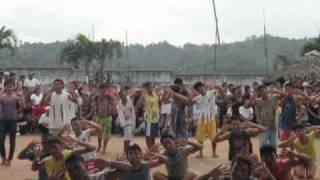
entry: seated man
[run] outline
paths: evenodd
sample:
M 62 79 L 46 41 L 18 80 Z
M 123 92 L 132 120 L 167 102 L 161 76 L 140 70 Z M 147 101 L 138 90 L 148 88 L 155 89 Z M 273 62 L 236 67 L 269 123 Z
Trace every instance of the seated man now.
M 188 180 L 192 180 L 196 175 L 192 173 L 188 172 L 188 156 L 198 151 L 202 150 L 203 146 L 199 144 L 193 142 L 181 140 L 180 141 L 179 143 L 190 145 L 190 147 L 179 148 L 178 144 L 175 140 L 173 136 L 169 135 L 163 135 L 160 140 L 162 145 L 165 149 L 164 156 L 167 158 L 163 158 L 163 160 L 166 166 L 167 171 L 167 175 L 165 175 L 159 172 L 155 172 L 153 175 L 153 179 L 156 180 L 179 179 Z M 161 156 L 163 155 L 159 155 L 157 156 Z
M 298 124 L 294 126 L 296 136 L 293 137 L 288 140 L 283 142 L 284 143 L 279 144 L 279 147 L 285 148 L 286 147 L 294 147 L 295 151 L 298 153 L 300 153 L 309 157 L 313 160 L 308 163 L 309 164 L 301 164 L 295 167 L 294 170 L 294 175 L 298 177 L 298 178 L 307 179 L 313 179 L 315 175 L 316 171 L 316 165 L 315 163 L 316 159 L 315 138 L 315 133 L 320 133 L 320 127 L 315 126 L 311 126 L 310 128 L 311 132 L 308 132 L 308 129 L 302 124 Z
M 260 158 L 261 160 L 266 166 L 277 180 L 290 180 L 292 179 L 291 172 L 292 168 L 296 167 L 302 163 L 310 163 L 311 159 L 308 157 L 302 154 L 295 153 L 291 151 L 287 151 L 286 156 L 288 158 L 282 159 L 278 158 L 276 151 L 276 148 L 271 145 L 267 144 L 268 145 L 263 145 L 260 149 Z
M 54 178 L 62 180 L 69 180 L 70 178 L 68 174 L 65 170 L 65 160 L 70 156 L 73 154 L 79 154 L 79 155 L 87 153 L 95 150 L 95 147 L 88 144 L 83 143 L 79 142 L 78 141 L 79 145 L 83 146 L 85 148 L 74 150 L 75 151 L 68 150 L 64 150 L 63 147 L 62 142 L 57 138 L 53 138 L 48 141 L 50 155 L 51 155 L 44 163 L 45 170 L 48 177 L 54 179 Z

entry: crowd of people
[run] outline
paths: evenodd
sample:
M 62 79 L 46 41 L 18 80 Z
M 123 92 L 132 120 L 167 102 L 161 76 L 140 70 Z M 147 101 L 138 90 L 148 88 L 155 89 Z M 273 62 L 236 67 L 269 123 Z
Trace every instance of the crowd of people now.
M 176 78 L 171 86 L 161 86 L 157 83 L 147 82 L 140 87 L 118 86 L 103 82 L 94 81 L 90 83 L 73 81 L 66 84 L 60 79 L 53 80 L 52 89 L 44 90 L 32 72 L 26 77 L 16 78 L 16 73 L 0 73 L 0 149 L 3 166 L 10 166 L 15 152 L 16 134 L 41 134 L 41 141 L 33 141 L 17 155 L 19 160 L 32 160 L 31 169 L 38 172 L 39 180 L 87 180 L 91 179 L 158 180 L 194 180 L 223 179 L 240 180 L 257 179 L 270 180 L 313 179 L 317 171 L 315 142 L 320 130 L 320 84 L 313 76 L 307 80 L 295 77 L 287 79 L 281 78 L 271 83 L 261 83 L 255 82 L 251 85 L 240 86 L 225 82 L 221 84 L 198 82 L 186 85 L 181 78 Z M 203 147 L 206 140 L 211 142 L 212 158 L 219 157 L 216 148 L 222 141 L 229 141 L 228 161 L 204 174 L 195 174 L 188 166 L 188 157 L 197 152 L 196 158 L 203 158 Z M 123 137 L 123 156 L 116 160 L 98 159 L 96 153 L 106 154 L 109 140 L 119 128 Z M 141 146 L 131 143 L 137 134 L 145 136 L 147 150 L 143 152 Z M 259 136 L 259 152 L 253 152 L 251 137 Z M 166 173 L 156 171 L 151 174 L 151 169 L 165 164 Z M 9 134 L 9 156 L 6 152 L 5 141 Z M 97 136 L 98 143 L 92 141 L 91 136 Z M 156 142 L 160 137 L 160 145 Z

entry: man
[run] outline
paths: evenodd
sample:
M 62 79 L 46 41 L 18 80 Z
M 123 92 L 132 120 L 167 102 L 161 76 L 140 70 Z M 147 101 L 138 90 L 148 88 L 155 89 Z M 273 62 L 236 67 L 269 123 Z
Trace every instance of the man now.
M 204 147 L 200 144 L 199 144 L 189 141 L 175 139 L 173 136 L 169 135 L 163 135 L 160 140 L 162 145 L 165 149 L 164 156 L 167 158 L 163 158 L 167 171 L 167 176 L 159 172 L 155 172 L 153 175 L 153 179 L 156 180 L 165 180 L 178 179 L 191 180 L 195 178 L 195 174 L 188 172 L 188 156 L 200 150 Z M 182 142 L 184 144 L 190 145 L 190 147 L 179 148 L 179 144 Z
M 312 160 L 304 155 L 292 152 L 293 151 L 288 151 L 287 154 L 287 158 L 283 159 L 281 159 L 277 157 L 276 148 L 271 145 L 267 144 L 260 147 L 260 158 L 261 160 L 266 166 L 277 180 L 291 180 L 292 178 L 291 172 L 292 168 L 300 164 L 301 163 L 307 163 L 311 161 Z
M 256 119 L 258 123 L 259 124 L 267 128 L 266 132 L 265 132 L 259 136 L 260 140 L 260 146 L 264 145 L 269 143 L 275 147 L 277 146 L 277 135 L 276 122 L 275 120 L 276 116 L 277 100 L 275 96 L 269 95 L 266 89 L 263 85 L 259 85 L 257 89 L 257 93 L 258 97 L 252 96 L 251 101 L 252 105 L 254 105 L 255 109 Z
M 96 121 L 98 125 L 102 127 L 102 132 L 98 137 L 98 147 L 97 149 L 98 153 L 101 149 L 101 145 L 103 139 L 102 153 L 105 154 L 107 145 L 111 137 L 112 119 L 111 115 L 112 107 L 112 98 L 108 95 L 106 94 L 106 90 L 107 90 L 109 86 L 105 84 L 101 84 L 99 87 L 99 93 L 94 99 L 93 111 L 96 118 Z
M 311 126 L 310 128 L 306 128 L 305 125 L 301 124 L 296 124 L 294 127 L 296 136 L 291 138 L 286 141 L 282 142 L 279 146 L 281 148 L 290 147 L 294 147 L 295 151 L 298 153 L 308 156 L 312 160 L 307 164 L 301 164 L 295 167 L 294 171 L 296 176 L 301 179 L 313 179 L 315 175 L 317 167 L 315 162 L 316 160 L 315 138 L 315 133 L 320 133 L 320 127 L 316 126 Z M 312 132 L 308 132 L 308 129 L 312 130 L 310 131 Z
M 62 142 L 57 138 L 53 138 L 48 141 L 50 155 L 51 155 L 44 163 L 45 171 L 49 178 L 54 179 L 54 178 L 62 180 L 71 180 L 67 172 L 66 174 L 65 165 L 65 160 L 70 156 L 73 154 L 79 154 L 79 155 L 87 153 L 95 150 L 94 146 L 88 144 L 82 143 L 78 141 L 78 144 L 82 146 L 84 148 L 72 151 L 68 150 L 64 150 L 63 147 Z M 41 164 L 41 161 L 37 163 Z
M 130 98 L 131 97 L 128 97 L 124 90 L 122 90 L 119 92 L 120 100 L 117 105 L 117 110 L 120 123 L 121 127 L 123 128 L 124 136 L 124 154 L 126 155 L 128 152 L 128 148 L 130 144 L 130 142 L 133 138 L 133 136 L 135 128 L 135 124 L 136 116 L 134 107 L 133 103 Z
M 225 140 L 229 140 L 229 161 L 232 161 L 235 156 L 237 155 L 241 155 L 248 156 L 252 153 L 252 149 L 251 136 L 255 136 L 262 133 L 266 131 L 266 128 L 260 125 L 253 123 L 249 121 L 246 121 L 242 124 L 240 120 L 240 117 L 236 116 L 233 116 L 231 120 L 231 131 L 227 130 L 221 130 L 216 136 L 213 140 L 214 143 L 221 142 Z
M 37 87 L 35 86 L 40 86 L 40 85 L 39 81 L 35 78 L 34 77 L 34 73 L 32 72 L 30 72 L 27 79 L 24 80 L 23 84 L 24 86 L 27 90 L 28 94 L 32 92 L 34 92 L 34 89 Z
M 74 133 L 75 137 L 73 137 L 74 139 L 83 143 L 89 144 L 90 142 L 91 136 L 97 135 L 101 134 L 102 128 L 98 125 L 93 122 L 88 122 L 90 121 L 83 120 L 79 117 L 73 117 L 75 118 L 71 119 L 71 124 L 72 130 Z M 81 156 L 83 157 L 85 161 L 90 163 L 89 161 L 96 159 L 96 155 L 94 151 L 84 154 Z M 69 125 L 65 125 L 65 126 L 59 134 L 58 137 L 64 138 L 63 135 L 65 131 L 69 128 Z M 77 149 L 78 149 L 82 147 L 76 146 L 77 147 L 73 147 Z
M 244 102 L 243 106 L 240 107 L 239 110 L 240 117 L 242 121 L 252 121 L 254 116 L 253 108 L 251 107 L 250 103 L 250 99 L 245 99 Z
M 70 91 L 68 92 L 64 90 L 64 82 L 60 79 L 56 79 L 53 83 L 53 90 L 46 95 L 43 100 L 42 104 L 45 106 L 50 106 L 49 113 L 49 126 L 48 126 L 50 134 L 54 135 L 58 135 L 58 134 L 66 124 L 70 124 L 69 111 L 69 107 L 70 101 L 77 103 L 75 92 Z
M 187 115 L 187 104 L 174 96 L 173 95 L 173 100 L 171 108 L 171 114 L 170 129 L 172 130 L 172 134 L 176 137 L 178 138 L 187 139 L 188 137 L 188 124 L 186 115 Z M 182 79 L 178 78 L 177 77 L 174 81 L 174 85 L 171 87 L 174 92 L 186 97 L 187 98 L 189 97 L 188 92 L 184 87 Z
M 250 161 L 247 156 L 243 156 L 237 155 L 232 162 L 231 167 L 231 172 L 230 176 L 225 174 L 229 174 L 227 168 L 220 165 L 216 167 L 209 172 L 205 174 L 194 179 L 195 180 L 207 180 L 211 179 L 216 180 L 216 179 L 223 180 L 258 180 L 252 176 L 253 171 L 256 171 L 253 173 L 260 175 L 261 179 L 266 180 L 276 180 L 269 170 L 263 166 L 258 167 L 254 170 Z
M 151 82 L 147 82 L 142 86 L 144 87 L 144 91 L 142 95 L 140 97 L 137 104 L 137 108 L 144 107 L 144 120 L 146 124 L 146 142 L 148 149 L 151 149 L 155 144 L 155 138 L 158 137 L 159 133 L 159 129 L 160 111 L 160 103 L 159 96 L 154 90 Z
M 215 120 L 216 116 L 215 95 L 213 89 L 212 91 L 213 87 L 209 87 L 209 91 L 207 90 L 205 85 L 201 82 L 196 82 L 193 87 L 199 94 L 192 99 L 181 95 L 172 91 L 171 92 L 174 97 L 178 98 L 182 101 L 183 101 L 189 105 L 194 105 L 193 111 L 194 117 L 197 123 L 196 136 L 197 141 L 201 144 L 203 144 L 204 140 L 206 140 L 207 136 L 211 141 L 213 139 L 216 133 L 216 122 Z M 202 158 L 203 154 L 201 149 L 198 158 Z M 212 143 L 213 156 L 215 156 L 214 147 Z M 217 88 L 221 91 L 223 90 L 217 86 L 214 87 Z
M 65 166 L 67 171 L 69 175 L 72 180 L 101 180 L 116 179 L 119 175 L 118 176 L 119 172 L 114 172 L 110 169 L 106 169 L 107 165 L 106 161 L 102 159 L 96 159 L 95 162 L 99 167 L 99 169 L 104 169 L 101 171 L 97 172 L 93 174 L 89 174 L 86 168 L 84 159 L 79 155 L 75 154 L 73 154 L 67 158 L 65 162 Z
M 14 155 L 16 139 L 17 125 L 17 115 L 18 109 L 23 109 L 25 106 L 24 96 L 19 96 L 15 93 L 14 88 L 15 90 L 15 85 L 13 81 L 7 81 L 5 84 L 5 93 L 0 96 L 0 149 L 2 160 L 2 165 L 9 166 L 10 166 Z M 9 134 L 10 138 L 10 149 L 8 159 L 6 156 L 5 143 L 6 135 Z

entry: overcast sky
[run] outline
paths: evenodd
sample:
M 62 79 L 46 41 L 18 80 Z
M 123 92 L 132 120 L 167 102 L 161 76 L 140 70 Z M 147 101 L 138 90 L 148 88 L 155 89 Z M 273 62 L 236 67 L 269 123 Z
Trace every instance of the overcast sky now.
M 0 0 L 0 26 L 4 25 L 14 30 L 20 40 L 32 42 L 39 41 L 44 42 L 61 41 L 75 37 L 77 33 L 83 33 L 91 36 L 92 32 L 92 24 L 94 24 L 95 34 L 95 39 L 99 39 L 103 37 L 107 39 L 116 39 L 122 41 L 125 39 L 125 31 L 128 30 L 129 40 L 130 43 L 141 43 L 146 44 L 165 40 L 176 45 L 181 45 L 187 42 L 198 43 L 214 43 L 214 22 L 213 15 L 212 0 Z M 286 37 L 293 38 L 313 37 L 318 35 L 320 30 L 320 0 L 216 0 L 217 9 L 221 34 L 221 40 L 227 42 L 240 41 L 251 35 L 261 35 L 263 32 L 263 8 L 266 12 L 267 30 L 269 34 Z

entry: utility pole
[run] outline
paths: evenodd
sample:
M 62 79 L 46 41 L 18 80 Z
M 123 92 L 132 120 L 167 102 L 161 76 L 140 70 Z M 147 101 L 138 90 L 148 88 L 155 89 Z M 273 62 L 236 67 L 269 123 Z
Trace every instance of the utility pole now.
M 215 79 L 217 79 L 217 48 L 219 44 L 220 46 L 220 35 L 219 31 L 218 18 L 216 10 L 215 0 L 212 0 L 214 14 L 215 22 L 215 36 L 214 53 L 214 69 Z
M 269 74 L 269 67 L 268 69 L 269 65 L 268 54 L 267 39 L 266 30 L 265 13 L 265 11 L 263 8 L 263 12 L 264 28 L 264 44 L 265 48 L 264 49 L 266 64 L 265 71 L 267 77 Z

